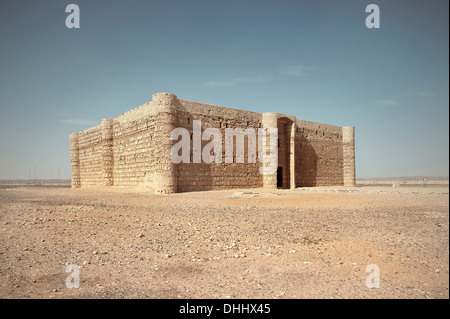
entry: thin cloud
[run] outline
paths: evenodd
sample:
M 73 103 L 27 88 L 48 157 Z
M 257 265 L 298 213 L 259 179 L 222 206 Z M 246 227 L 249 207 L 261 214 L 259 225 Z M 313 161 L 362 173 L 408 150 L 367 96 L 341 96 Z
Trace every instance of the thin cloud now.
M 62 116 L 76 116 L 76 114 L 70 113 L 62 113 L 59 112 L 55 113 L 55 115 Z
M 65 119 L 60 122 L 72 125 L 87 126 L 98 124 L 94 121 L 93 121 L 85 119 Z
M 416 93 L 418 95 L 424 97 L 433 97 L 436 95 L 432 92 L 426 91 L 420 91 Z
M 299 77 L 303 76 L 307 74 L 307 71 L 315 69 L 316 68 L 312 66 L 296 65 L 292 65 L 279 69 L 279 72 L 280 74 L 292 76 Z
M 383 106 L 393 106 L 397 105 L 397 102 L 393 100 L 373 100 L 372 103 Z
M 264 76 L 240 77 L 234 77 L 219 81 L 207 81 L 206 84 L 208 86 L 232 86 L 241 83 L 251 83 L 249 84 L 262 83 L 267 82 L 271 80 L 271 76 L 266 75 Z

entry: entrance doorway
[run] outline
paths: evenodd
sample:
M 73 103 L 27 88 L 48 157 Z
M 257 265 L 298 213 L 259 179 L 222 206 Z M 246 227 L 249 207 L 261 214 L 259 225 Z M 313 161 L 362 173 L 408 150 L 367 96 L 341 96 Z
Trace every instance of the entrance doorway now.
M 283 169 L 282 167 L 278 167 L 277 170 L 277 188 L 282 188 L 283 186 Z
M 293 128 L 294 122 L 290 119 L 285 117 L 277 118 L 278 138 L 278 159 L 277 182 L 277 188 L 290 189 L 291 183 L 291 144 L 292 138 Z

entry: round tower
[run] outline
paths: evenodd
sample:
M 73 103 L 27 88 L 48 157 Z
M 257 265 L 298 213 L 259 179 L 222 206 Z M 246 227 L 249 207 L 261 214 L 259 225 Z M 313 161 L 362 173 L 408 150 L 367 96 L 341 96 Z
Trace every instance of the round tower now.
M 73 188 L 77 188 L 81 187 L 80 172 L 79 146 L 79 142 L 78 133 L 70 133 L 69 137 L 70 145 L 71 167 L 71 187 Z
M 351 187 L 356 187 L 355 170 L 355 129 L 352 125 L 348 127 L 343 127 L 342 130 L 343 152 L 343 172 L 344 186 Z
M 157 154 L 152 160 L 156 161 L 156 167 L 152 175 L 152 183 L 154 188 L 157 193 L 173 193 L 177 192 L 177 168 L 171 159 L 170 153 L 172 146 L 177 142 L 170 139 L 171 131 L 176 128 L 178 123 L 177 108 L 178 101 L 176 95 L 167 93 L 157 93 L 152 96 L 152 100 L 153 106 L 156 112 L 157 124 L 153 140 L 157 149 L 158 149 Z

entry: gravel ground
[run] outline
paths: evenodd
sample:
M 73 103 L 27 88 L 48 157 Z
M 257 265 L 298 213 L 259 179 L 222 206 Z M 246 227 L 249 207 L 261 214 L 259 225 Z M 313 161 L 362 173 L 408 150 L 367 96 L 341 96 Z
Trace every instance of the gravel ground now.
M 153 195 L 137 189 L 105 188 L 74 189 L 51 187 L 25 187 L 12 185 L 0 187 L 0 298 L 449 298 L 449 187 L 421 188 L 407 188 L 359 187 L 351 189 L 341 188 L 305 188 L 293 190 L 272 190 L 260 189 L 198 192 L 164 195 Z M 80 288 L 66 288 L 66 267 L 69 263 L 80 266 Z M 366 287 L 366 266 L 376 264 L 380 272 L 380 287 L 371 289 Z

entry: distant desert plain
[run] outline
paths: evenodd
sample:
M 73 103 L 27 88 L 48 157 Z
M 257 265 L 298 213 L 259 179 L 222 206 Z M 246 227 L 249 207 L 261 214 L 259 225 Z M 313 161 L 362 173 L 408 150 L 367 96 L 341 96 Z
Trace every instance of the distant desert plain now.
M 156 195 L 142 189 L 112 187 L 72 189 L 66 182 L 35 180 L 19 181 L 7 180 L 0 183 L 0 298 L 288 298 L 449 298 L 449 193 L 448 178 L 415 177 L 408 178 L 358 179 L 356 188 L 335 187 L 298 188 L 293 190 L 241 189 Z M 79 288 L 68 288 L 67 279 L 72 273 L 66 271 L 71 264 L 79 268 Z M 378 271 L 379 284 L 374 286 L 374 268 Z

